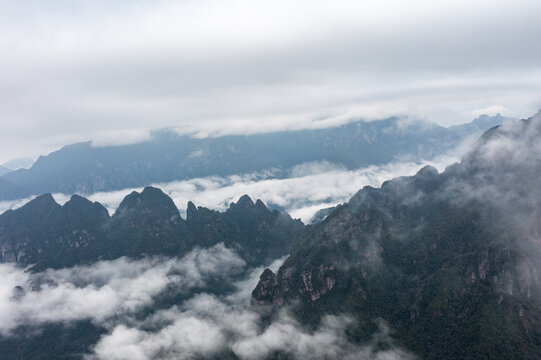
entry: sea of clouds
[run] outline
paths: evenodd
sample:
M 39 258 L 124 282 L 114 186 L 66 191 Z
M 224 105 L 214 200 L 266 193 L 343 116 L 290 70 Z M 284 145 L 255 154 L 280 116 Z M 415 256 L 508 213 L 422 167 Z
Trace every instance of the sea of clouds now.
M 315 162 L 298 165 L 291 169 L 288 177 L 277 178 L 272 171 L 234 175 L 226 177 L 215 176 L 163 183 L 153 184 L 171 197 L 181 212 L 185 214 L 188 201 L 193 201 L 196 205 L 222 211 L 228 208 L 230 203 L 237 201 L 240 196 L 247 194 L 254 199 L 260 199 L 268 205 L 288 212 L 295 218 L 300 218 L 304 223 L 309 223 L 314 214 L 320 209 L 346 202 L 359 189 L 367 185 L 379 187 L 383 182 L 397 176 L 412 175 L 425 165 L 435 166 L 440 171 L 452 163 L 458 161 L 457 157 L 445 155 L 429 161 L 414 162 L 410 161 L 397 161 L 387 164 L 370 166 L 354 170 L 349 170 L 336 164 L 325 162 Z M 126 195 L 133 191 L 141 191 L 143 188 L 130 188 L 108 192 L 100 192 L 85 196 L 104 205 L 112 214 Z M 19 208 L 32 198 L 14 200 L 0 202 L 0 214 L 9 209 Z M 69 200 L 70 194 L 53 194 L 56 201 L 62 204 Z
M 17 327 L 25 325 L 37 330 L 46 324 L 55 323 L 69 324 L 81 320 L 87 320 L 107 330 L 83 357 L 88 360 L 110 359 L 189 359 L 233 354 L 240 359 L 262 359 L 278 352 L 299 359 L 408 359 L 411 355 L 392 345 L 388 327 L 383 323 L 372 341 L 361 346 L 349 343 L 344 332 L 354 321 L 346 316 L 326 316 L 316 330 L 309 330 L 292 317 L 287 308 L 279 312 L 269 324 L 262 320 L 260 313 L 250 305 L 250 295 L 264 267 L 247 268 L 245 262 L 232 250 L 219 244 L 207 249 L 196 248 L 182 258 L 167 258 L 153 257 L 136 260 L 121 258 L 111 261 L 101 261 L 94 264 L 32 274 L 13 264 L 0 264 L 0 320 L 0 335 L 6 337 L 12 336 Z M 185 300 L 169 307 L 154 308 L 157 297 L 173 293 L 186 293 Z M 232 284 L 232 291 L 216 293 L 208 282 L 217 278 Z M 384 341 L 391 345 L 387 350 L 378 350 L 375 345 Z M 275 272 L 284 259 L 268 264 Z M 156 311 L 144 311 L 151 308 Z

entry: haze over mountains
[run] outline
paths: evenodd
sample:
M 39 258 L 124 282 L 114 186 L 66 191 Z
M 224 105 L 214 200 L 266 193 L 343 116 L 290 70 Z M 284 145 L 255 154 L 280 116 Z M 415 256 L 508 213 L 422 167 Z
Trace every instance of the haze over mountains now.
M 541 321 L 541 248 L 539 244 L 541 200 L 537 179 L 541 176 L 541 114 L 530 119 L 512 121 L 486 132 L 461 162 L 440 173 L 429 165 L 412 177 L 401 177 L 385 182 L 380 188 L 364 187 L 345 204 L 337 207 L 319 224 L 307 226 L 244 196 L 222 213 L 188 204 L 184 220 L 172 200 L 153 186 L 127 195 L 111 217 L 103 206 L 76 195 L 62 207 L 47 193 L 19 208 L 0 215 L 1 274 L 5 280 L 0 288 L 2 318 L 0 346 L 4 359 L 37 358 L 140 359 L 248 359 L 307 358 L 396 359 L 538 358 Z M 263 266 L 289 252 L 289 258 L 263 271 Z M 14 263 L 33 266 L 26 272 Z
M 48 192 L 89 194 L 100 191 L 107 191 L 144 186 L 156 183 L 210 176 L 225 176 L 255 172 L 273 171 L 273 177 L 287 177 L 290 169 L 297 165 L 309 162 L 324 161 L 336 164 L 349 169 L 356 169 L 364 166 L 383 164 L 402 159 L 411 161 L 430 160 L 455 148 L 469 137 L 474 136 L 495 125 L 502 123 L 506 118 L 499 116 L 482 116 L 468 124 L 446 128 L 434 124 L 400 118 L 369 122 L 354 122 L 339 127 L 314 130 L 304 130 L 241 136 L 226 136 L 200 139 L 165 131 L 155 132 L 151 141 L 129 145 L 96 147 L 89 143 L 80 143 L 67 146 L 46 156 L 41 156 L 30 169 L 20 169 L 0 176 L 0 200 L 12 200 Z
M 296 0 L 10 1 L 0 1 L 0 239 L 0 360 L 541 360 L 541 50 L 541 0 L 438 1 L 428 0 L 330 1 Z
M 422 358 L 439 359 L 473 359 L 486 358 L 517 359 L 538 359 L 541 352 L 541 216 L 541 196 L 539 182 L 541 175 L 541 112 L 531 119 L 513 122 L 485 133 L 471 152 L 466 155 L 460 164 L 454 164 L 440 174 L 433 167 L 425 167 L 414 176 L 396 178 L 385 183 L 379 188 L 365 187 L 294 244 L 291 254 L 276 274 L 266 269 L 253 293 L 255 303 L 277 306 L 293 303 L 299 316 L 308 323 L 317 322 L 324 313 L 351 313 L 357 321 L 349 333 L 351 338 L 369 340 L 383 318 L 394 330 L 396 339 Z

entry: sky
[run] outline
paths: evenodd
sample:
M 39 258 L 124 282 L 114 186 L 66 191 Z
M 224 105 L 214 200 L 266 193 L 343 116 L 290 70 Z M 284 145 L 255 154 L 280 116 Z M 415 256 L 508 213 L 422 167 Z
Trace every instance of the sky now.
M 374 120 L 395 114 L 430 120 L 445 125 L 469 121 L 483 113 L 522 117 L 531 116 L 541 108 L 541 48 L 538 43 L 541 33 L 541 2 L 534 0 L 477 0 L 437 1 L 433 0 L 323 1 L 188 0 L 184 1 L 65 0 L 29 1 L 0 0 L 0 163 L 16 158 L 44 154 L 69 143 L 91 140 L 100 145 L 131 143 L 148 139 L 151 129 L 168 128 L 201 136 L 332 126 L 356 119 Z

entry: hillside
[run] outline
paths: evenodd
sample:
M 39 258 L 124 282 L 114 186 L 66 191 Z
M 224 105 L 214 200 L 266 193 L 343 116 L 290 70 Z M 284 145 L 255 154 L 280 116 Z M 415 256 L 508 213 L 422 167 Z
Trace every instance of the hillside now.
M 0 261 L 32 265 L 34 271 L 92 263 L 99 260 L 110 260 L 125 256 L 137 258 L 150 255 L 182 256 L 195 247 L 209 247 L 220 243 L 237 251 L 248 264 L 258 265 L 286 254 L 291 244 L 304 230 L 304 225 L 287 214 L 269 210 L 259 199 L 255 204 L 246 194 L 236 204 L 232 203 L 228 210 L 222 213 L 201 207 L 197 208 L 190 201 L 187 219 L 182 219 L 172 200 L 157 188 L 147 187 L 141 193 L 133 192 L 123 200 L 114 215 L 110 217 L 106 209 L 100 203 L 94 203 L 75 194 L 64 206 L 58 205 L 50 194 L 41 195 L 17 210 L 9 210 L 0 216 Z
M 461 163 L 450 166 L 440 175 L 435 168 L 425 167 L 414 176 L 397 178 L 386 182 L 380 188 L 364 187 L 348 203 L 339 207 L 321 223 L 312 227 L 294 246 L 290 256 L 276 274 L 266 269 L 252 295 L 254 304 L 278 307 L 293 303 L 298 317 L 307 324 L 315 324 L 327 313 L 349 313 L 357 320 L 348 333 L 353 341 L 367 341 L 375 331 L 381 318 L 396 331 L 393 335 L 403 347 L 425 359 L 538 359 L 541 352 L 541 224 L 541 193 L 538 183 L 541 173 L 541 113 L 530 119 L 515 122 L 487 131 Z

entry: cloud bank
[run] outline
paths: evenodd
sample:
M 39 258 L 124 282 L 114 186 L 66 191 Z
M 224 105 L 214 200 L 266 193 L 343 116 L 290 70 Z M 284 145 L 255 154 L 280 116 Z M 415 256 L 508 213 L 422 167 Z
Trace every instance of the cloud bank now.
M 209 278 L 229 277 L 244 270 L 245 262 L 234 252 L 220 244 L 208 249 L 195 249 L 181 259 L 147 258 L 135 261 L 123 257 L 113 261 L 104 261 L 88 266 L 80 266 L 58 270 L 48 270 L 42 273 L 31 274 L 11 264 L 0 264 L 0 273 L 3 280 L 0 287 L 0 334 L 7 335 L 18 326 L 25 324 L 42 324 L 50 322 L 67 322 L 79 320 L 90 319 L 98 323 L 103 323 L 115 316 L 131 314 L 153 304 L 154 297 L 167 290 L 181 293 L 196 288 L 204 287 Z
M 376 341 L 362 346 L 354 345 L 347 341 L 345 330 L 353 321 L 345 316 L 326 316 L 319 327 L 314 331 L 307 330 L 283 310 L 268 327 L 262 327 L 259 317 L 257 313 L 225 303 L 213 296 L 205 294 L 193 298 L 181 307 L 171 309 L 158 313 L 147 321 L 168 324 L 154 332 L 118 325 L 109 335 L 103 336 L 94 349 L 94 353 L 86 359 L 133 359 L 142 360 L 158 358 L 163 359 L 191 359 L 201 357 L 216 356 L 225 350 L 242 359 L 265 359 L 277 354 L 287 355 L 296 359 L 414 359 L 412 355 L 395 347 L 385 350 L 376 349 Z M 388 330 L 383 324 L 375 337 L 379 341 L 393 343 L 388 337 Z
M 256 199 L 260 199 L 268 205 L 280 208 L 288 212 L 295 218 L 301 218 L 306 224 L 319 209 L 346 202 L 359 189 L 366 185 L 380 186 L 383 181 L 402 175 L 413 175 L 423 166 L 429 164 L 441 170 L 459 159 L 453 156 L 443 156 L 430 161 L 424 161 L 420 163 L 399 161 L 381 166 L 371 166 L 355 170 L 348 170 L 329 162 L 317 162 L 304 164 L 294 167 L 287 178 L 275 178 L 273 171 L 221 177 L 207 177 L 175 182 L 152 184 L 161 189 L 174 200 L 181 213 L 185 214 L 187 201 L 193 201 L 196 205 L 222 211 L 228 208 L 231 202 L 236 202 L 241 195 L 247 194 Z M 91 200 L 101 202 L 112 214 L 125 196 L 135 190 L 141 192 L 142 188 L 130 189 L 116 191 L 95 193 L 87 197 Z M 31 199 L 0 202 L 0 212 L 20 207 Z M 56 201 L 62 204 L 69 200 L 70 196 L 63 194 L 53 194 Z
M 434 2 L 429 0 L 364 2 L 339 0 L 333 2 L 300 0 L 293 3 L 285 1 L 212 0 L 192 1 L 107 1 L 77 2 L 62 0 L 21 2 L 2 0 L 0 16 L 0 47 L 5 55 L 0 60 L 0 85 L 2 162 L 16 157 L 47 153 L 66 144 L 84 140 L 94 140 L 99 144 L 122 144 L 146 139 L 152 129 L 167 127 L 202 136 L 332 126 L 357 118 L 376 119 L 392 115 L 410 115 L 448 124 L 468 121 L 484 110 L 522 117 L 540 108 L 541 51 L 537 41 L 541 34 L 541 4 L 535 0 L 514 1 L 510 0 Z
M 9 337 L 18 326 L 27 325 L 37 330 L 48 323 L 66 323 L 81 320 L 90 320 L 95 324 L 105 328 L 106 332 L 84 357 L 88 360 L 153 359 L 189 359 L 233 354 L 242 359 L 263 359 L 278 353 L 301 359 L 412 359 L 411 355 L 393 345 L 388 328 L 382 323 L 373 341 L 363 345 L 355 345 L 348 342 L 345 332 L 348 327 L 354 325 L 353 320 L 345 316 L 326 316 L 316 330 L 307 329 L 299 323 L 284 308 L 268 325 L 250 304 L 250 294 L 264 268 L 248 269 L 235 252 L 220 244 L 208 249 L 195 249 L 181 259 L 147 258 L 136 260 L 122 258 L 112 261 L 103 261 L 90 265 L 30 274 L 12 264 L 0 264 L 0 274 L 3 280 L 0 286 L 0 335 Z M 169 307 L 155 308 L 156 299 L 161 294 L 171 295 L 180 292 L 187 294 L 185 300 Z M 205 288 L 206 282 L 218 278 L 233 285 L 233 291 L 219 295 L 211 288 Z M 269 266 L 276 271 L 284 259 L 279 259 Z M 387 350 L 381 350 L 375 345 L 387 342 Z M 151 308 L 156 311 L 144 311 Z

